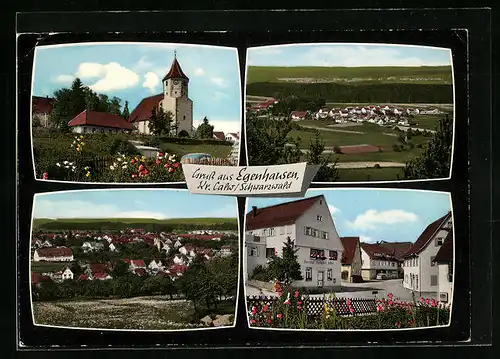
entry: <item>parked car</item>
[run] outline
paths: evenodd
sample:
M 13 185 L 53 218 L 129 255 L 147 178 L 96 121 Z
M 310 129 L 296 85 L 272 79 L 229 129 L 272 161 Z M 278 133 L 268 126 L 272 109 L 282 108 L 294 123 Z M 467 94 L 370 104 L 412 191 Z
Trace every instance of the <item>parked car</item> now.
M 384 273 L 378 273 L 376 277 L 377 280 L 383 280 L 388 278 L 386 274 Z

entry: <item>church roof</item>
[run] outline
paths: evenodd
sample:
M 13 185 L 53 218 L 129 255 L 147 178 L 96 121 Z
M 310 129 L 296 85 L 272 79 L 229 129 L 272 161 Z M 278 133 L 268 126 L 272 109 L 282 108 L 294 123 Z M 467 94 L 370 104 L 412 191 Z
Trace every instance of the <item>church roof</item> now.
M 163 79 L 163 81 L 170 78 L 180 78 L 189 79 L 183 72 L 179 63 L 176 58 L 175 56 L 171 66 L 171 67 L 168 73 L 167 73 Z
M 129 123 L 143 121 L 147 120 L 151 117 L 153 108 L 158 105 L 163 98 L 163 94 L 162 93 L 156 95 L 144 98 L 131 113 L 128 120 Z

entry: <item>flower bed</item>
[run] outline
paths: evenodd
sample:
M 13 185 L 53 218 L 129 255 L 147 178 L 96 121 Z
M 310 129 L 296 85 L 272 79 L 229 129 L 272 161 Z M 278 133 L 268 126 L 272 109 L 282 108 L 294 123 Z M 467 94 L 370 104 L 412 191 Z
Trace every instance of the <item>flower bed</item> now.
M 279 288 L 277 292 L 279 297 L 273 298 L 263 298 L 259 300 L 247 300 L 249 307 L 248 319 L 251 327 L 256 327 L 300 329 L 394 329 L 439 326 L 448 324 L 450 317 L 450 306 L 430 299 L 421 298 L 420 302 L 407 302 L 395 300 L 390 293 L 386 299 L 374 300 L 376 304 L 372 310 L 361 310 L 355 299 L 337 299 L 333 293 L 325 298 L 311 298 L 307 295 L 302 294 L 297 290 L 283 290 Z M 318 301 L 321 306 L 318 311 Z

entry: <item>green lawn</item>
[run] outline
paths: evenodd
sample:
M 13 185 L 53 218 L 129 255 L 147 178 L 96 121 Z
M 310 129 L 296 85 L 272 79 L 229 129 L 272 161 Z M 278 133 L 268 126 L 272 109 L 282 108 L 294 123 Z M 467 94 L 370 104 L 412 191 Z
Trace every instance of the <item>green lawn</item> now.
M 71 266 L 71 262 L 47 262 L 43 261 L 39 262 L 35 261 L 31 261 L 31 271 L 34 272 L 40 273 L 49 272 L 56 272 L 62 270 L 64 270 L 66 267 Z
M 418 115 L 416 116 L 415 117 L 415 121 L 419 124 L 415 127 L 431 130 L 435 130 L 439 122 L 443 117 L 443 115 Z
M 207 153 L 217 158 L 227 158 L 232 150 L 232 146 L 222 145 L 203 144 L 197 145 L 192 145 L 169 143 L 162 143 L 159 147 L 164 151 L 171 153 L 175 153 L 179 158 L 186 154 L 191 153 Z
M 160 220 L 149 218 L 74 218 L 56 219 L 38 218 L 34 219 L 34 227 L 42 227 L 49 223 L 57 222 L 62 224 L 83 223 L 91 223 L 100 222 L 115 223 L 138 224 L 148 224 L 146 223 L 159 224 L 177 225 L 186 224 L 198 224 L 202 225 L 219 224 L 221 223 L 237 225 L 238 222 L 236 217 L 234 218 L 175 218 Z
M 397 180 L 398 176 L 402 177 L 402 168 L 388 167 L 386 168 L 373 168 L 351 169 L 339 169 L 339 173 L 340 177 L 338 181 L 341 182 L 355 182 Z

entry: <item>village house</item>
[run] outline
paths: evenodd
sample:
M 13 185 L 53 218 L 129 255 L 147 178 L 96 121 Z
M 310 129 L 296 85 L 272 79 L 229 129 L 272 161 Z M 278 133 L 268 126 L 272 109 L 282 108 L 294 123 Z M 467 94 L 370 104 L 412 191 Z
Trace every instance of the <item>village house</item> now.
M 398 262 L 393 251 L 377 244 L 361 243 L 362 267 L 362 275 L 364 280 L 369 280 L 378 279 L 377 274 L 385 274 L 386 278 L 384 279 L 394 279 L 398 277 Z
M 239 143 L 240 138 L 239 133 L 227 133 L 225 139 L 227 139 L 225 140 L 234 144 L 235 143 Z
M 36 286 L 39 287 L 40 287 L 43 282 L 46 282 L 51 280 L 52 279 L 48 276 L 39 274 L 40 273 L 32 272 L 31 277 L 31 284 Z
M 224 132 L 218 131 L 214 131 L 213 134 L 213 138 L 219 140 L 224 141 L 226 140 L 226 136 L 225 136 Z
M 73 280 L 74 276 L 74 273 L 68 268 L 66 268 L 62 273 L 62 280 Z
M 68 125 L 74 133 L 84 134 L 89 133 L 105 133 L 128 132 L 133 131 L 135 128 L 119 115 L 103 112 L 84 110 L 70 121 Z
M 393 242 L 381 241 L 377 244 L 391 251 L 398 262 L 398 278 L 403 278 L 404 273 L 403 270 L 404 254 L 411 248 L 412 244 L 411 242 Z
M 49 127 L 50 125 L 49 118 L 52 112 L 54 107 L 54 103 L 55 99 L 47 96 L 46 97 L 32 96 L 32 121 L 39 120 L 40 126 L 45 127 Z
M 180 254 L 176 254 L 173 259 L 173 262 L 177 265 L 186 265 L 188 263 L 188 259 L 184 255 Z
M 148 270 L 152 272 L 156 272 L 162 270 L 163 270 L 164 267 L 161 261 L 162 260 L 155 261 L 157 260 L 153 260 L 149 263 L 148 267 Z
M 228 256 L 232 254 L 232 249 L 230 245 L 224 245 L 223 247 L 222 245 L 220 252 L 221 256 Z
M 344 250 L 342 257 L 341 264 L 341 276 L 342 280 L 349 282 L 359 282 L 362 277 L 362 266 L 361 249 L 359 237 L 340 237 Z
M 246 234 L 260 237 L 265 242 L 266 257 L 281 256 L 283 246 L 289 236 L 296 248 L 303 279 L 294 282 L 293 285 L 299 287 L 323 287 L 338 288 L 341 284 L 341 260 L 344 249 L 336 229 L 324 195 L 299 200 L 262 208 L 252 207 L 251 211 L 246 215 Z
M 193 257 L 196 256 L 196 252 L 194 247 L 190 245 L 186 245 L 179 248 L 179 252 L 187 256 Z
M 451 303 L 453 299 L 453 287 L 454 279 L 453 281 L 454 265 L 454 249 L 453 228 L 451 228 L 446 237 L 443 244 L 436 255 L 434 260 L 438 266 L 438 285 L 439 301 L 446 303 Z
M 159 109 L 160 105 L 164 111 L 172 113 L 172 123 L 177 126 L 172 134 L 180 136 L 190 136 L 193 132 L 193 102 L 189 97 L 189 79 L 182 70 L 175 54 L 174 59 L 170 69 L 163 79 L 163 93 L 148 97 L 143 99 L 131 113 L 128 121 L 137 129 L 139 133 L 150 134 L 149 124 L 153 108 Z
M 247 276 L 247 279 L 251 277 L 255 268 L 259 266 L 265 267 L 267 263 L 266 252 L 266 241 L 259 236 L 251 234 L 245 234 L 245 240 L 246 256 L 244 256 L 244 270 Z
M 146 265 L 144 261 L 145 260 L 130 260 L 129 263 L 129 270 L 133 272 L 134 271 L 139 268 L 141 268 L 146 269 Z
M 434 295 L 439 291 L 439 268 L 435 261 L 436 256 L 452 228 L 452 217 L 451 212 L 449 212 L 427 226 L 409 250 L 404 254 L 404 267 L 403 265 L 404 275 L 403 286 L 407 289 L 421 294 Z
M 93 277 L 94 280 L 109 280 L 113 278 L 107 273 L 105 272 L 100 272 L 93 275 Z
M 61 246 L 59 247 L 54 247 L 40 248 L 35 250 L 33 260 L 36 261 L 73 261 L 73 253 L 71 248 Z
M 85 253 L 103 250 L 104 248 L 104 244 L 99 242 L 84 242 L 81 247 L 84 252 Z
M 307 111 L 292 111 L 291 114 L 291 119 L 294 120 L 305 120 L 309 115 Z

